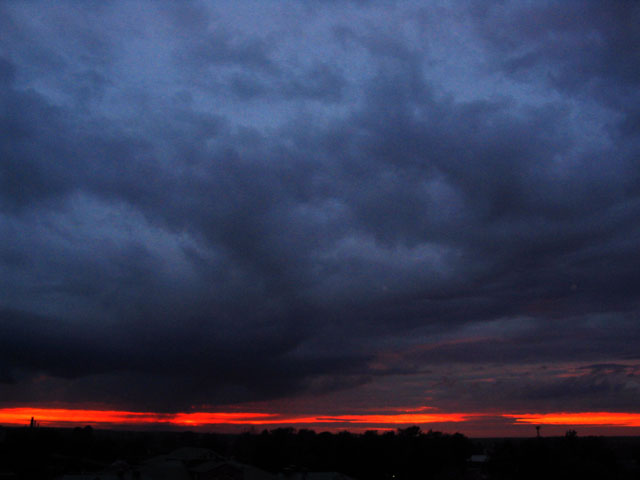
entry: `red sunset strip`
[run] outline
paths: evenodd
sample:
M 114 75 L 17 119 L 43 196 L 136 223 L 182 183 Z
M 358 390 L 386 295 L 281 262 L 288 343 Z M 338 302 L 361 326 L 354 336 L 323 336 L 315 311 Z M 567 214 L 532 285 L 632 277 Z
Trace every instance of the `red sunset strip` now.
M 478 414 L 450 413 L 413 413 L 378 415 L 295 416 L 289 417 L 266 413 L 223 412 L 165 413 L 117 411 L 113 410 L 91 410 L 28 408 L 0 408 L 0 424 L 11 424 L 26 425 L 33 416 L 41 425 L 49 425 L 69 423 L 112 424 L 121 424 L 125 425 L 140 424 L 166 423 L 176 425 L 193 426 L 213 424 L 251 424 L 256 425 L 279 424 L 318 424 L 335 423 L 358 424 L 414 424 L 452 422 L 463 422 Z
M 214 423 L 220 424 L 249 423 L 272 416 L 271 414 L 230 412 L 178 414 L 168 413 L 137 412 L 106 410 L 57 409 L 37 408 L 7 408 L 0 410 L 0 424 L 26 424 L 33 416 L 40 424 L 79 423 L 104 424 L 141 424 L 168 423 L 182 425 L 188 425 Z
M 517 423 L 523 424 L 560 425 L 587 425 L 597 426 L 604 425 L 613 426 L 640 427 L 640 413 L 608 412 L 586 412 L 574 413 L 560 412 L 558 413 L 536 414 L 523 414 L 519 415 L 511 414 L 502 416 L 515 419 Z
M 88 424 L 123 425 L 165 424 L 180 426 L 232 425 L 276 425 L 280 424 L 301 425 L 324 424 L 346 424 L 397 425 L 443 423 L 461 423 L 488 415 L 476 413 L 416 413 L 380 414 L 331 415 L 308 416 L 287 416 L 278 414 L 254 412 L 207 412 L 173 413 L 137 412 L 110 410 L 27 408 L 0 408 L 0 424 L 19 425 L 28 425 L 32 416 L 42 425 Z M 498 414 L 494 416 L 513 419 L 514 424 L 567 425 L 640 427 L 640 413 L 606 412 L 583 412 L 577 413 L 557 412 L 542 414 Z
M 264 414 L 269 418 L 254 418 L 247 420 L 235 422 L 229 421 L 216 421 L 216 414 L 202 413 L 194 413 L 190 414 L 182 414 L 170 423 L 198 425 L 221 423 L 279 424 L 313 424 L 336 423 L 363 424 L 413 424 L 455 422 L 463 422 L 478 414 L 463 414 L 459 413 L 447 414 L 410 414 L 368 415 L 347 415 L 292 417 L 274 417 Z

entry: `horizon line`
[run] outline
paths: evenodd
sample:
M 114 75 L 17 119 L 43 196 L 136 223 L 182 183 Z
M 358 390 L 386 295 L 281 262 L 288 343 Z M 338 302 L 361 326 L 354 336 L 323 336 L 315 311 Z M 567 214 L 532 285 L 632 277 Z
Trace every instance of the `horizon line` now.
M 108 409 L 55 408 L 36 407 L 0 408 L 0 425 L 15 426 L 28 426 L 33 418 L 40 426 L 53 427 L 70 427 L 84 425 L 111 427 L 131 427 L 156 426 L 200 428 L 213 427 L 251 427 L 262 426 L 321 427 L 330 430 L 393 430 L 404 426 L 442 424 L 449 427 L 458 426 L 465 430 L 473 429 L 478 437 L 477 433 L 513 429 L 522 431 L 522 427 L 534 425 L 556 427 L 586 427 L 626 429 L 634 431 L 640 427 L 640 413 L 600 411 L 577 412 L 517 413 L 474 412 L 429 412 L 380 413 L 325 415 L 287 415 L 279 413 L 206 411 L 165 413 L 161 412 L 142 412 Z

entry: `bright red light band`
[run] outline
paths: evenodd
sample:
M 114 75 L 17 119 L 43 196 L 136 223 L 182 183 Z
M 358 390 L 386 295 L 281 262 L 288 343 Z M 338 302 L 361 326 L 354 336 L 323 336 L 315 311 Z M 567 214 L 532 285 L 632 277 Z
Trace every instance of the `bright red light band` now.
M 159 424 L 163 423 L 182 426 L 196 426 L 222 424 L 240 425 L 299 424 L 325 424 L 329 423 L 350 424 L 418 424 L 466 421 L 475 414 L 453 413 L 407 413 L 401 414 L 373 415 L 299 416 L 285 416 L 267 413 L 225 412 L 164 413 L 117 411 L 111 410 L 49 409 L 45 408 L 0 408 L 0 424 L 24 425 L 29 423 L 32 417 L 43 425 L 82 424 L 113 424 L 126 425 Z
M 614 426 L 635 427 L 640 427 L 640 413 L 608 412 L 586 412 L 574 413 L 561 412 L 557 413 L 537 414 L 505 414 L 504 417 L 516 419 L 516 423 L 525 424 L 556 425 Z
M 192 412 L 170 413 L 138 412 L 111 410 L 99 410 L 21 407 L 0 409 L 0 424 L 11 425 L 28 425 L 32 417 L 44 426 L 99 425 L 144 425 L 161 424 L 190 427 L 213 425 L 300 425 L 329 424 L 348 426 L 369 425 L 379 427 L 394 425 L 413 425 L 443 423 L 462 423 L 484 417 L 511 418 L 516 426 L 526 424 L 640 427 L 640 413 L 608 412 L 583 412 L 575 413 L 567 412 L 535 414 L 432 413 L 413 412 L 382 414 L 327 415 L 307 416 L 290 416 L 272 413 L 252 412 Z

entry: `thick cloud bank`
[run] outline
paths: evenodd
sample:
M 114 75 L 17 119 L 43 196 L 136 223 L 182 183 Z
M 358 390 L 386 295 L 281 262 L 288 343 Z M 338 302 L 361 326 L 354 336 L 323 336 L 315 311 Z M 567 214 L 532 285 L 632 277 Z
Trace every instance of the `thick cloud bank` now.
M 169 411 L 251 402 L 313 399 L 335 411 L 337 398 L 345 408 L 421 405 L 472 410 L 529 408 L 637 410 L 640 391 L 640 289 L 640 9 L 635 1 L 603 2 L 428 2 L 130 2 L 3 2 L 0 6 L 0 397 L 4 405 L 84 402 Z

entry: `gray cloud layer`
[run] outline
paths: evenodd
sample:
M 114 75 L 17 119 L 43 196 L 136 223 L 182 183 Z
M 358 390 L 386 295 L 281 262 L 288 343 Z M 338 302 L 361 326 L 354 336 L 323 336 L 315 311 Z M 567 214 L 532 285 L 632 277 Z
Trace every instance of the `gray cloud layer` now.
M 500 401 L 506 407 L 562 394 L 579 409 L 589 405 L 637 409 L 637 368 L 625 374 L 595 369 L 578 381 L 540 374 L 525 379 L 504 372 L 519 365 L 637 362 L 640 270 L 640 151 L 637 4 L 623 0 L 610 2 L 495 2 L 478 7 L 440 2 L 425 8 L 408 3 L 358 2 L 252 4 L 248 2 L 135 3 L 113 2 L 89 7 L 75 3 L 3 3 L 0 7 L 0 123 L 0 396 L 8 403 L 62 401 L 104 402 L 127 407 L 169 410 L 344 391 L 363 392 L 377 385 L 389 396 L 375 400 L 385 404 L 428 401 L 445 407 L 454 397 L 462 408 L 483 409 L 482 401 Z M 431 388 L 449 365 L 486 367 L 491 385 L 475 396 L 477 375 Z

